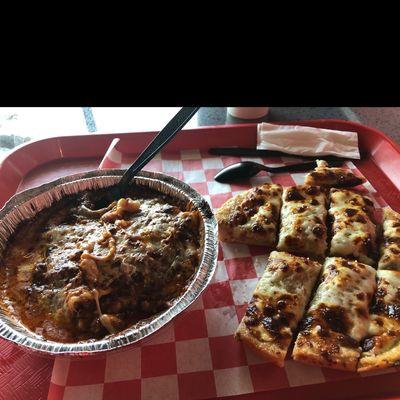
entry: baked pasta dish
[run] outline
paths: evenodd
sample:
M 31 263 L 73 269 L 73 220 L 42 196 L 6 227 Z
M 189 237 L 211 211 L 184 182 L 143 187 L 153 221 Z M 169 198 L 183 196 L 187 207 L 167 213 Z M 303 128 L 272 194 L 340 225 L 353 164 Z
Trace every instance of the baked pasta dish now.
M 112 201 L 108 199 L 105 191 L 88 192 L 82 195 L 71 196 L 56 203 L 50 208 L 42 211 L 33 219 L 22 224 L 12 236 L 2 258 L 0 270 L 0 283 L 2 307 L 29 329 L 45 339 L 67 343 L 101 338 L 122 331 L 137 322 L 167 309 L 186 289 L 197 269 L 200 262 L 202 243 L 199 212 L 174 199 L 155 191 L 140 187 L 130 189 L 125 198 Z

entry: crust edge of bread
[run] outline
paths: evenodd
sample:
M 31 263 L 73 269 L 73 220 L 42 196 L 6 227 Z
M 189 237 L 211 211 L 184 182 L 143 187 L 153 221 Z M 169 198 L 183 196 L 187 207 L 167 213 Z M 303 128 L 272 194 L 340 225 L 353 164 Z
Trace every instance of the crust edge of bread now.
M 237 330 L 234 335 L 235 339 L 246 344 L 248 348 L 255 352 L 267 361 L 269 361 L 280 367 L 284 367 L 284 361 L 287 353 L 288 352 L 278 348 L 278 346 L 264 343 L 260 342 L 259 340 L 249 333 L 243 321 L 241 321 Z

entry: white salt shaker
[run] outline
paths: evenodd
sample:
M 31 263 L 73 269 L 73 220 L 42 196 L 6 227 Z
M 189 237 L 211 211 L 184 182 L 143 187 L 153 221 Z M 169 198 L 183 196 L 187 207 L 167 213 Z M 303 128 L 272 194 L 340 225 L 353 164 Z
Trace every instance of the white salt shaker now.
M 242 119 L 257 119 L 263 117 L 268 114 L 269 108 L 267 107 L 228 107 L 228 113 L 234 117 Z

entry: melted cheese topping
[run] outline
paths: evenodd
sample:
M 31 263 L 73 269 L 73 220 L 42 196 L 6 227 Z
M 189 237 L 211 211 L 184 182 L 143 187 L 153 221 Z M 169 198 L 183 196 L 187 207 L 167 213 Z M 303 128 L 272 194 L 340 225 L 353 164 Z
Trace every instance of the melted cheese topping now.
M 350 171 L 342 168 L 330 167 L 326 161 L 321 160 L 317 160 L 317 166 L 315 170 L 306 175 L 304 183 L 308 185 L 323 186 L 348 187 L 359 185 L 367 181 L 363 178 L 355 175 Z
M 277 184 L 264 184 L 264 185 L 254 188 L 239 194 L 225 202 L 216 213 L 216 217 L 219 225 L 219 232 L 221 240 L 233 242 L 264 245 L 270 247 L 275 246 L 279 219 L 279 215 L 281 207 L 281 203 L 282 187 Z
M 307 258 L 299 257 L 283 252 L 274 251 L 270 255 L 265 271 L 255 290 L 243 321 L 250 333 L 261 341 L 283 342 L 288 346 L 293 332 L 302 316 L 322 266 L 318 263 Z
M 286 188 L 283 192 L 283 204 L 281 214 L 281 226 L 277 248 L 279 251 L 286 251 L 294 254 L 312 257 L 318 259 L 323 259 L 327 248 L 326 237 L 326 217 L 327 213 L 326 206 L 326 197 L 319 187 L 313 186 L 302 185 Z
M 344 189 L 331 189 L 330 194 L 330 205 L 329 214 L 333 220 L 332 227 L 332 236 L 330 252 L 331 256 L 349 257 L 370 265 L 374 265 L 374 259 L 376 256 L 376 227 L 370 217 L 372 211 L 373 203 L 368 199 L 354 192 Z
M 378 282 L 373 305 L 371 310 L 373 313 L 369 330 L 368 336 L 380 334 L 388 330 L 386 326 L 385 329 L 382 324 L 382 316 L 384 321 L 386 319 L 396 320 L 395 324 L 398 325 L 400 322 L 400 272 L 389 270 L 378 270 L 377 273 Z M 385 321 L 385 325 L 389 324 L 393 324 L 393 322 Z
M 385 304 L 400 304 L 400 271 L 382 270 L 377 270 L 378 284 L 378 290 L 377 294 Z
M 363 351 L 358 368 L 360 371 L 364 371 L 389 367 L 398 364 L 400 359 L 400 272 L 389 270 L 377 270 L 378 286 L 372 308 L 372 313 L 367 336 L 363 341 L 362 345 Z
M 293 352 L 293 358 L 298 361 L 344 370 L 356 370 L 358 360 L 361 353 L 359 342 L 366 334 L 369 324 L 369 303 L 375 289 L 375 270 L 370 266 L 353 261 L 349 261 L 341 258 L 327 258 L 324 265 L 321 282 L 306 314 L 302 321 L 300 331 Z
M 326 258 L 323 269 L 322 279 L 308 310 L 307 314 L 321 319 L 320 311 L 321 306 L 328 308 L 341 308 L 340 317 L 347 321 L 333 321 L 338 323 L 338 327 L 331 326 L 331 330 L 343 330 L 343 333 L 358 341 L 364 337 L 368 329 L 369 303 L 376 288 L 375 277 L 375 270 L 368 265 L 335 257 Z
M 125 199 L 126 198 L 122 198 L 118 200 L 115 208 L 112 209 L 106 213 L 101 217 L 101 220 L 109 222 L 114 222 L 118 219 L 123 218 L 124 214 L 129 213 L 137 213 L 140 209 L 140 202 L 136 200 L 136 201 L 129 198 Z
M 387 269 L 400 271 L 400 214 L 394 211 L 391 208 L 387 207 L 384 209 L 383 222 L 383 240 L 381 244 L 380 251 L 381 256 L 378 265 L 378 269 Z

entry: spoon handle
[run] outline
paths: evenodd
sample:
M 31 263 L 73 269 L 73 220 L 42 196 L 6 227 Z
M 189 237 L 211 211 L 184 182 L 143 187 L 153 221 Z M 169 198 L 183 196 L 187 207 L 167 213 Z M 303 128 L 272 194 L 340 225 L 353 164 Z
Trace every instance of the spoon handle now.
M 201 107 L 183 107 L 168 123 L 158 134 L 127 170 L 122 177 L 119 183 L 120 189 L 123 190 L 130 182 L 135 175 L 159 152 L 186 124 L 198 110 Z
M 212 155 L 226 156 L 251 157 L 289 157 L 300 158 L 304 160 L 314 160 L 316 159 L 328 161 L 328 162 L 344 160 L 344 158 L 332 155 L 324 155 L 306 156 L 299 154 L 291 154 L 278 151 L 269 150 L 252 148 L 232 147 L 217 147 L 213 148 L 209 148 L 208 152 Z
M 280 167 L 273 167 L 263 166 L 262 170 L 263 169 L 268 172 L 278 173 L 285 172 L 300 171 L 304 170 L 313 169 L 317 166 L 316 161 L 310 161 L 312 162 L 307 162 L 295 164 L 291 164 Z

